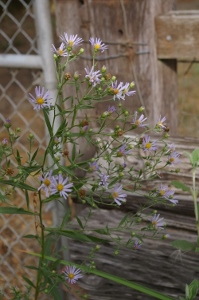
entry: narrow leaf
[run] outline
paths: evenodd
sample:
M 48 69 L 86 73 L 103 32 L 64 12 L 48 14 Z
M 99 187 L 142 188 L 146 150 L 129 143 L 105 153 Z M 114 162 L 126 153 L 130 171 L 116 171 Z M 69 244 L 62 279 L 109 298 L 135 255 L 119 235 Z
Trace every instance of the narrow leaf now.
M 177 181 L 172 181 L 171 184 L 177 188 L 182 190 L 185 191 L 190 192 L 191 190 L 189 189 L 191 188 L 181 182 Z
M 33 186 L 30 186 L 24 183 L 19 182 L 15 182 L 12 180 L 0 180 L 0 183 L 7 185 L 12 185 L 10 186 L 17 187 L 23 189 L 32 191 L 36 191 L 38 189 L 31 187 Z
M 23 276 L 22 277 L 31 287 L 35 288 L 35 286 L 32 281 L 27 278 L 28 277 Z
M 9 207 L 0 207 L 0 213 L 3 214 L 18 214 L 33 215 L 38 215 L 38 213 L 36 213 L 24 210 L 23 208 Z
M 196 248 L 194 244 L 188 241 L 184 240 L 176 240 L 172 242 L 171 241 L 171 245 L 176 248 L 182 251 L 195 250 L 195 248 Z

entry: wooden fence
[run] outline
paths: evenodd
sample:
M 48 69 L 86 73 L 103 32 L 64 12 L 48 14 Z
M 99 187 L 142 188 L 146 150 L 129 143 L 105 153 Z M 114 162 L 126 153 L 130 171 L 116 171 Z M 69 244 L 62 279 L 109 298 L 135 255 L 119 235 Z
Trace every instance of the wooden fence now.
M 87 42 L 91 36 L 101 38 L 104 43 L 108 42 L 109 49 L 105 55 L 106 61 L 99 61 L 99 66 L 106 65 L 108 71 L 120 81 L 128 82 L 135 81 L 137 93 L 133 100 L 126 100 L 127 108 L 131 114 L 141 105 L 145 107 L 149 123 L 153 124 L 162 115 L 166 115 L 169 123 L 171 139 L 177 146 L 177 152 L 192 151 L 198 147 L 198 141 L 192 139 L 175 137 L 178 122 L 177 113 L 178 98 L 177 77 L 177 60 L 193 60 L 193 55 L 197 60 L 199 56 L 198 34 L 196 29 L 199 23 L 198 13 L 184 16 L 176 12 L 172 12 L 175 8 L 175 0 L 65 0 L 56 0 L 56 12 L 57 32 L 59 36 L 65 32 L 69 34 L 77 34 Z M 195 253 L 181 253 L 170 246 L 170 241 L 181 238 L 195 242 L 196 235 L 193 203 L 190 196 L 179 191 L 175 191 L 180 202 L 174 207 L 166 207 L 158 204 L 155 209 L 164 217 L 167 224 L 167 232 L 171 235 L 171 239 L 165 240 L 147 240 L 141 247 L 139 251 L 122 250 L 118 256 L 114 255 L 114 246 L 110 244 L 102 246 L 95 258 L 97 268 L 155 289 L 156 290 L 175 297 L 184 294 L 185 284 L 198 277 L 197 257 Z M 105 300 L 118 299 L 154 299 L 135 291 L 91 275 L 86 275 L 83 280 L 83 286 L 87 291 L 90 299 L 101 299 Z M 102 208 L 97 209 L 88 222 L 91 229 L 95 229 L 107 223 L 112 227 L 129 211 L 136 212 L 141 204 L 145 203 L 146 198 L 130 193 L 127 202 L 120 210 L 106 210 Z M 191 168 L 186 157 L 182 154 L 179 174 L 164 172 L 161 179 L 153 182 L 145 181 L 145 189 L 149 190 L 161 183 L 169 183 L 173 180 L 178 180 L 191 185 Z M 77 262 L 86 259 L 90 250 L 90 245 L 71 241 L 70 246 L 71 259 Z M 84 59 L 79 60 L 77 64 L 72 65 L 70 71 L 84 70 L 84 68 L 91 65 L 90 56 L 85 54 Z M 99 116 L 105 109 L 101 103 L 92 112 L 88 111 L 90 117 Z M 179 32 L 182 24 L 185 31 L 187 19 L 189 23 L 189 41 Z M 77 210 L 80 216 L 86 216 L 88 208 L 76 203 Z M 179 44 L 185 49 L 182 54 L 178 48 Z M 130 187 L 131 183 L 127 178 L 124 184 Z M 124 239 L 128 239 L 128 233 L 122 233 Z M 70 95 L 71 91 L 67 86 L 66 95 Z M 75 221 L 71 224 L 74 228 L 78 226 Z M 190 52 L 187 50 L 193 42 L 193 46 Z M 87 49 L 86 43 L 83 48 Z M 93 151 L 90 156 L 94 155 Z

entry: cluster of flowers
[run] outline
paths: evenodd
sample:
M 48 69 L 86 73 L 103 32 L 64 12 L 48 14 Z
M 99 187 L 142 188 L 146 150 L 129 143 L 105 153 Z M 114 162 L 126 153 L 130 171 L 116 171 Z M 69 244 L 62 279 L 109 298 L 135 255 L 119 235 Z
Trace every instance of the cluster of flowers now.
M 73 183 L 69 183 L 69 179 L 68 177 L 64 178 L 62 174 L 60 174 L 53 176 L 51 171 L 41 175 L 40 179 L 42 183 L 38 189 L 39 190 L 43 189 L 45 191 L 46 197 L 50 197 L 49 196 L 54 194 L 58 194 L 65 199 L 67 199 L 68 195 L 68 193 L 71 193 L 72 191 Z

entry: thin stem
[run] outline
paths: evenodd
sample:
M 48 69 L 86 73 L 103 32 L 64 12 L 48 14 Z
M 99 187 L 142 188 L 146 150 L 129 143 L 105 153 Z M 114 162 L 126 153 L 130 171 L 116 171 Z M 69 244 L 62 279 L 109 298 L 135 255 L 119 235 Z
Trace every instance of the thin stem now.
M 37 275 L 36 287 L 35 294 L 35 300 L 37 300 L 39 295 L 39 293 L 40 283 L 42 275 L 41 267 L 43 264 L 45 252 L 44 237 L 44 230 L 42 216 L 42 203 L 41 194 L 39 191 L 39 201 L 40 205 L 39 210 L 39 217 L 41 232 L 41 257 L 39 263 L 39 269 Z
M 199 238 L 199 222 L 198 213 L 197 198 L 197 194 L 195 182 L 196 169 L 194 168 L 192 172 L 192 195 L 194 203 L 194 208 L 196 221 L 196 225 L 198 236 Z

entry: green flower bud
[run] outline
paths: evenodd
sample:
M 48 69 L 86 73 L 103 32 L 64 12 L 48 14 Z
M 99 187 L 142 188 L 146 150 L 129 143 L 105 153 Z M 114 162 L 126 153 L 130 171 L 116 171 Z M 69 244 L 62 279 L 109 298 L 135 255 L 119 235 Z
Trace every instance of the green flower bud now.
M 34 136 L 31 132 L 29 135 L 30 140 L 31 139 L 35 137 Z
M 114 81 L 116 80 L 116 76 L 112 76 L 111 81 L 115 82 Z
M 119 253 L 119 251 L 117 250 L 113 253 L 116 255 L 120 254 Z
M 142 106 L 139 108 L 138 107 L 138 112 L 141 113 L 146 109 Z
M 96 245 L 95 248 L 95 250 L 99 250 L 100 249 L 100 245 Z
M 131 87 L 129 88 L 133 88 L 135 85 L 136 84 L 132 81 L 129 86 Z
M 105 73 L 107 69 L 106 66 L 103 66 L 101 70 L 102 73 Z
M 82 48 L 80 48 L 78 55 L 79 53 L 79 55 L 83 53 L 84 53 L 84 49 Z
M 135 236 L 135 232 L 131 232 L 131 236 L 134 237 Z
M 77 70 L 74 74 L 74 78 L 75 80 L 79 79 L 79 72 Z

